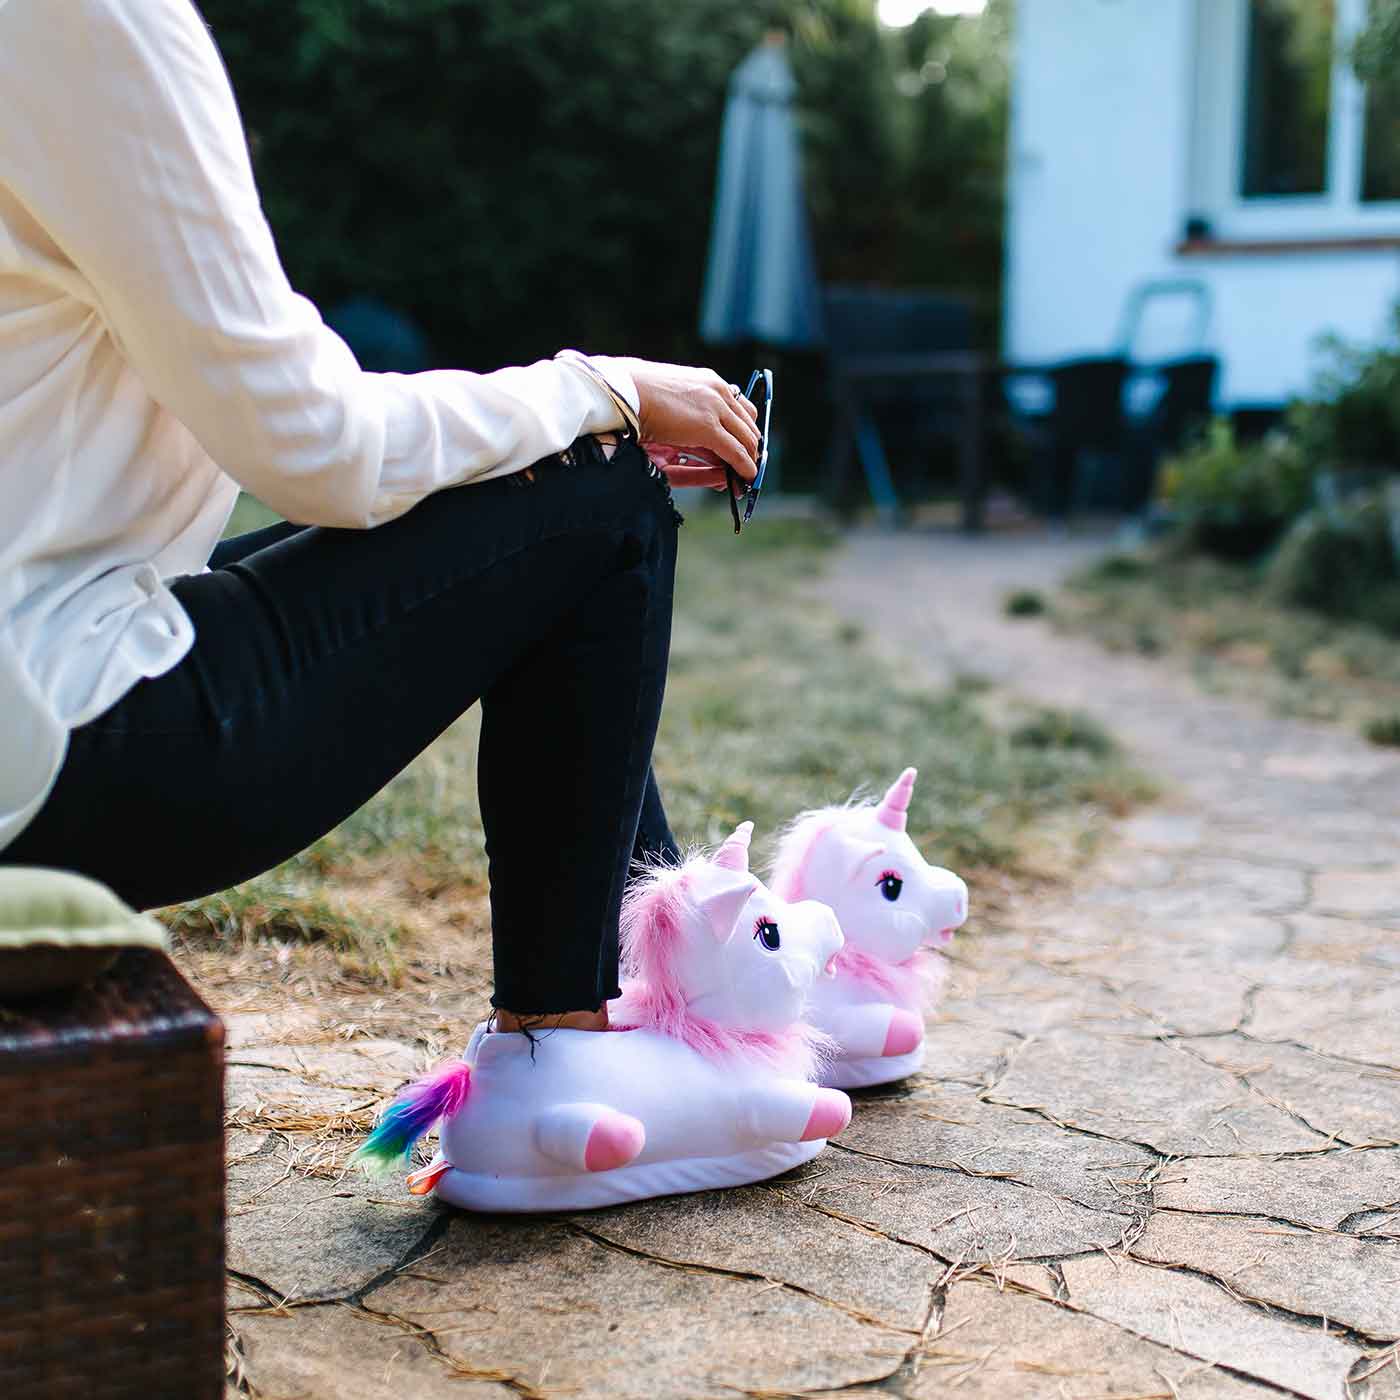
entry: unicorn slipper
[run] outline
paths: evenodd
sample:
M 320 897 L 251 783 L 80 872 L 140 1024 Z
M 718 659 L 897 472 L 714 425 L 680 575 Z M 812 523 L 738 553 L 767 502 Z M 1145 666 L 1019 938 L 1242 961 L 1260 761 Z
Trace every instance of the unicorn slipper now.
M 388 1165 L 438 1122 L 440 1150 L 433 1162 L 409 1178 L 409 1189 L 469 1209 L 499 1212 L 575 1210 L 763 1180 L 809 1160 L 850 1121 L 846 1095 L 815 1084 L 825 1038 L 799 1019 L 808 989 L 833 965 L 843 940 L 832 911 L 814 902 L 790 905 L 776 898 L 747 870 L 748 822 L 710 858 L 650 872 L 627 894 L 621 939 L 627 978 L 621 997 L 610 1004 L 611 1031 L 556 1030 L 532 1036 L 476 1030 L 465 1057 L 404 1092 L 358 1154 Z
M 836 977 L 815 984 L 809 998 L 809 1018 L 840 1047 L 821 1078 L 826 1085 L 847 1089 L 892 1082 L 920 1070 L 924 1060 L 924 1014 L 936 1001 L 943 967 L 923 947 L 930 942 L 945 947 L 968 916 L 968 892 L 964 882 L 950 871 L 928 865 L 906 832 L 907 814 L 917 772 L 909 767 L 879 802 L 818 809 L 801 814 L 790 826 L 779 847 L 771 883 L 775 893 L 785 900 L 816 899 L 834 910 L 847 941 L 836 959 Z

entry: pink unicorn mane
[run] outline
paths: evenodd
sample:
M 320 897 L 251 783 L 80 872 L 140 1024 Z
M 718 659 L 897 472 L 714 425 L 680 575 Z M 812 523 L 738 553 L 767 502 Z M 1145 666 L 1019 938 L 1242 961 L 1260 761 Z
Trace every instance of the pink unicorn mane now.
M 945 971 L 943 961 L 933 952 L 921 949 L 904 962 L 896 964 L 875 957 L 847 943 L 836 956 L 837 970 L 874 992 L 882 999 L 910 1008 L 916 1008 L 934 999 L 942 983 Z
M 798 814 L 782 832 L 768 887 L 782 899 L 792 903 L 806 898 L 805 879 L 808 866 L 820 839 L 842 820 L 851 816 L 859 816 L 875 810 L 876 804 L 857 795 L 845 803 L 804 811 Z
M 621 920 L 621 944 L 624 979 L 621 996 L 609 1003 L 609 1022 L 615 1030 L 650 1029 L 677 1039 L 708 1060 L 760 1064 L 774 1072 L 814 1080 L 838 1047 L 822 1032 L 802 1021 L 779 1033 L 725 1026 L 690 1012 L 675 969 L 686 920 L 702 917 L 691 901 L 688 888 L 693 873 L 710 862 L 704 855 L 693 855 L 678 866 L 651 866 L 635 879 L 624 897 Z

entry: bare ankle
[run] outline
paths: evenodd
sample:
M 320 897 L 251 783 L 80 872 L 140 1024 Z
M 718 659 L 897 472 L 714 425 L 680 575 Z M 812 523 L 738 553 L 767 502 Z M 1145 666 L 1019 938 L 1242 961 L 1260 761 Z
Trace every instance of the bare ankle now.
M 520 1032 L 539 1034 L 558 1029 L 604 1031 L 609 1028 L 607 1006 L 606 1002 L 596 1010 L 580 1010 L 561 1013 L 547 1013 L 543 1014 L 517 1013 L 499 1008 L 494 1011 L 493 1029 L 500 1032 Z

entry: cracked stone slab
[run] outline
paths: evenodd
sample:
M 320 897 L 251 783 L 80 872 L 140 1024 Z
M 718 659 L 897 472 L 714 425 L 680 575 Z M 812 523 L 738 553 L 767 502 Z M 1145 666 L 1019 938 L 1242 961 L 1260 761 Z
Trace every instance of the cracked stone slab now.
M 1251 978 L 1221 966 L 1212 951 L 1183 957 L 1180 948 L 1169 946 L 1153 956 L 1140 955 L 1121 958 L 1106 974 L 1125 1006 L 1145 1014 L 1172 1033 L 1180 1035 L 1205 1035 L 1233 1031 L 1239 1024 L 1246 1005 L 1246 995 L 1253 983 Z
M 1251 1035 L 1262 1040 L 1290 1040 L 1327 1054 L 1393 1067 L 1400 1075 L 1400 978 L 1366 969 L 1339 969 L 1319 964 L 1294 964 L 1287 979 L 1259 989 L 1248 1028 Z M 1391 935 L 1399 943 L 1400 935 Z
M 1395 864 L 1400 851 L 1400 844 L 1369 813 L 1352 810 L 1323 816 L 1310 813 L 1308 821 L 1292 826 L 1281 825 L 1275 813 L 1244 824 L 1221 818 L 1214 823 L 1208 837 L 1214 848 L 1238 857 L 1252 858 L 1264 862 L 1289 863 L 1305 869 L 1323 866 L 1342 867 L 1376 867 Z
M 1171 1162 L 1158 1180 L 1154 1195 L 1158 1207 L 1191 1212 L 1266 1216 L 1320 1229 L 1339 1229 L 1349 1217 L 1400 1205 L 1400 1149 L 1341 1150 L 1297 1158 L 1206 1158 Z
M 1245 1076 L 1258 1094 L 1306 1122 L 1318 1134 L 1353 1145 L 1400 1143 L 1400 1074 L 1349 1063 L 1289 1044 L 1265 1043 L 1240 1035 L 1178 1042 L 1196 1056 Z
M 1267 774 L 1333 786 L 1354 779 L 1365 779 L 1394 772 L 1394 760 L 1380 749 L 1369 750 L 1355 746 L 1344 747 L 1337 745 L 1328 750 L 1302 753 L 1273 753 L 1265 759 L 1264 770 Z
M 1165 889 L 1179 880 L 1178 863 L 1176 859 L 1158 853 L 1135 849 L 1130 841 L 1115 846 L 1103 854 L 1095 866 L 1095 883 L 1109 889 L 1143 890 L 1148 888 Z
M 1240 824 L 1264 825 L 1270 821 L 1287 823 L 1300 813 L 1324 826 L 1335 819 L 1346 821 L 1355 818 L 1363 788 L 1360 784 L 1347 788 L 1315 784 L 1281 775 L 1264 776 L 1241 770 L 1230 772 L 1222 767 L 1210 774 L 1196 777 L 1188 785 L 1193 794 L 1214 810 L 1228 815 Z
M 1392 1348 L 1380 1353 L 1371 1354 L 1354 1372 L 1352 1395 L 1358 1400 L 1400 1400 L 1400 1348 Z
M 926 1056 L 924 1069 L 914 1082 L 935 1082 L 947 1080 L 981 1083 L 989 1082 L 999 1071 L 1005 1058 L 1020 1042 L 1008 1032 L 977 1025 L 968 1025 L 946 1019 L 941 1008 L 926 1029 Z
M 1202 818 L 1196 813 L 1157 807 L 1132 815 L 1121 823 L 1118 833 L 1125 843 L 1150 851 L 1173 853 L 1187 852 L 1199 848 L 1204 844 Z
M 262 1152 L 272 1135 L 266 1131 L 251 1131 L 234 1128 L 225 1131 L 225 1155 L 226 1167 L 231 1167 Z
M 1400 1240 L 1400 1201 L 1381 1210 L 1361 1212 L 1346 1222 L 1347 1233 L 1393 1240 Z
M 1270 1315 L 1233 1298 L 1221 1286 L 1196 1276 L 1116 1258 L 1100 1256 L 1066 1260 L 1062 1265 L 1070 1305 L 1174 1350 L 1284 1388 L 1313 1400 L 1339 1400 L 1348 1374 L 1363 1354 L 1361 1349 L 1321 1330 Z
M 1106 1137 L 1146 1144 L 1166 1155 L 1197 1156 L 1318 1150 L 1327 1140 L 1253 1093 L 1234 1076 L 1158 1040 L 1091 1036 L 1081 1031 L 1063 1031 L 1024 1051 L 987 1095 L 991 1101 L 1040 1112 L 1058 1122 Z M 1219 1045 L 1213 1038 L 1199 1044 Z
M 942 1005 L 941 1014 L 952 1021 L 1006 1032 L 1022 1038 L 1043 1036 L 1063 1028 L 1088 1027 L 1103 1033 L 1154 1035 L 1160 1027 L 1148 1016 L 1131 1011 L 1119 998 L 1090 979 L 1044 965 L 1038 961 L 1008 960 L 1009 964 L 999 961 L 984 969 L 973 986 L 960 995 L 950 995 Z
M 862 1102 L 840 1141 L 840 1146 L 906 1164 L 955 1169 L 980 1177 L 1006 1177 L 1092 1209 L 1125 1212 L 1141 1197 L 1141 1180 L 1158 1158 L 1137 1145 L 1126 1145 L 1063 1129 L 1036 1115 L 995 1103 L 985 1102 L 971 1091 L 948 1088 L 930 1095 L 919 1094 L 907 1100 Z
M 1224 965 L 1267 962 L 1277 957 L 1287 945 L 1289 932 L 1284 916 L 1243 912 L 1217 914 L 1208 918 L 1184 918 L 1173 922 L 1168 932 L 1159 934 L 1151 943 L 1160 954 L 1166 941 L 1184 956 L 1192 956 L 1216 965 L 1212 976 Z
M 1303 1315 L 1323 1317 L 1381 1341 L 1400 1339 L 1400 1241 L 1362 1239 L 1338 1233 L 1321 1233 L 1268 1220 L 1157 1212 L 1129 1250 L 1135 1258 L 1212 1275 L 1236 1295 Z
M 378 1400 L 396 1394 L 416 1400 L 511 1400 L 517 1393 L 499 1382 L 472 1378 L 430 1352 L 424 1344 L 402 1328 L 348 1305 L 331 1304 L 292 1309 L 281 1315 L 241 1315 L 233 1326 L 252 1395 L 274 1400 Z
M 399 1262 L 432 1229 L 437 1213 L 423 1202 L 403 1194 L 401 1178 L 370 1182 L 353 1170 L 325 1177 L 307 1175 L 292 1166 L 285 1146 L 275 1137 L 258 1154 L 230 1164 L 228 1175 L 227 1267 L 254 1278 L 283 1300 L 318 1301 L 349 1297 Z
M 1400 973 L 1400 931 L 1347 918 L 1303 914 L 1292 917 L 1293 937 L 1288 949 L 1290 961 L 1312 960 L 1346 968 L 1370 966 L 1380 969 L 1389 977 Z
M 1302 907 L 1306 897 L 1306 879 L 1299 870 L 1222 857 L 1207 857 L 1186 861 L 1179 879 L 1164 887 L 1109 887 L 1096 896 L 1096 901 L 1108 906 L 1123 906 L 1134 920 L 1170 925 L 1180 920 L 1225 917 L 1243 912 L 1274 915 Z
M 915 1379 L 903 1388 L 908 1400 L 940 1400 L 952 1393 L 974 1400 L 1062 1400 L 1069 1396 L 1116 1397 L 1180 1396 L 1180 1400 L 1263 1400 L 1278 1393 L 1269 1388 L 1234 1376 L 1099 1319 L 1011 1289 L 1002 1292 L 981 1280 L 959 1283 L 950 1290 L 939 1333 L 925 1344 Z
M 285 1070 L 258 1065 L 232 1064 L 225 1071 L 225 1114 L 228 1122 L 255 1127 L 305 1126 L 309 1130 L 313 1121 L 320 1120 L 330 1123 L 348 1116 L 369 1116 L 382 1097 L 373 1090 L 344 1088 L 333 1084 L 311 1082 Z
M 322 1025 L 320 1013 L 301 1005 L 294 1004 L 273 1010 L 223 1012 L 221 1018 L 225 1027 L 225 1048 L 230 1053 L 254 1046 L 281 1045 L 331 1041 L 335 1034 Z
M 415 1267 L 368 1294 L 365 1306 L 433 1331 L 443 1353 L 467 1371 L 486 1369 L 509 1376 L 516 1388 L 549 1397 L 606 1396 L 613 1400 L 731 1400 L 736 1392 L 834 1389 L 882 1379 L 896 1368 L 916 1338 L 855 1319 L 836 1307 L 770 1283 L 657 1264 L 584 1237 L 564 1221 L 454 1217 L 443 1242 Z
M 1034 1259 L 1118 1246 L 1129 1230 L 1133 1219 L 1126 1209 L 1117 1212 L 1088 1208 L 1046 1191 L 999 1179 L 970 1177 L 954 1171 L 887 1162 L 837 1150 L 824 1156 L 819 1168 L 785 1189 L 795 1198 L 923 1248 L 945 1259 L 977 1262 Z
M 1317 912 L 1363 917 L 1400 918 L 1400 866 L 1384 870 L 1324 871 L 1315 876 L 1312 907 Z
M 746 1273 L 794 1285 L 887 1325 L 917 1332 L 927 1317 L 931 1262 L 924 1252 L 870 1231 L 816 1213 L 782 1191 L 763 1186 L 666 1198 L 573 1218 L 580 1229 L 632 1250 L 676 1262 Z
M 1174 919 L 1168 931 L 1126 917 L 1117 911 L 1106 921 L 1102 910 L 1086 911 L 1070 904 L 1054 918 L 1040 925 L 1021 955 L 1036 957 L 1061 971 L 1101 977 L 1118 972 L 1119 965 L 1155 963 L 1162 967 L 1184 962 L 1202 964 L 1202 972 L 1213 979 L 1231 973 L 1238 962 L 1269 961 L 1282 952 L 1290 936 L 1284 915 L 1240 913 L 1204 918 Z M 1123 892 L 1122 902 L 1129 907 L 1133 901 L 1131 892 Z
M 414 1048 L 400 1041 L 384 1039 L 366 1040 L 349 1043 L 246 1047 L 228 1052 L 226 1063 L 229 1068 L 270 1069 L 318 1085 L 389 1096 L 422 1069 Z M 275 1079 L 260 1082 L 275 1085 Z

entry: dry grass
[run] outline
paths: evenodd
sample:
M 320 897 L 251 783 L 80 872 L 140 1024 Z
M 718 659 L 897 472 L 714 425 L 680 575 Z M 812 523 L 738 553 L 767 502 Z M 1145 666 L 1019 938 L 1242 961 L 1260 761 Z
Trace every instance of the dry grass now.
M 1063 629 L 1090 634 L 1111 649 L 1173 658 L 1189 665 L 1207 690 L 1260 697 L 1281 714 L 1345 724 L 1381 744 L 1400 733 L 1400 643 L 1365 625 L 1344 623 L 1302 609 L 1281 607 L 1266 596 L 1259 568 L 1164 550 L 1135 555 L 1112 555 L 1077 576 L 1054 604 L 1054 621 Z
M 719 519 L 707 516 L 684 530 L 671 675 L 656 762 L 674 828 L 683 841 L 712 842 L 747 817 L 767 836 L 802 807 L 843 799 L 859 786 L 884 784 L 909 762 L 921 768 L 910 829 L 934 859 L 970 874 L 981 909 L 1001 903 L 1017 881 L 1063 865 L 1089 846 L 1108 815 L 1149 795 L 1150 786 L 1121 762 L 1108 735 L 1077 717 L 1014 705 L 972 681 L 932 694 L 873 655 L 858 629 L 805 603 L 800 585 L 820 568 L 836 537 L 810 522 L 765 522 L 736 541 Z M 476 712 L 466 716 L 365 807 L 312 847 L 267 874 L 221 894 L 166 911 L 184 966 L 224 1011 L 261 1011 L 291 1004 L 317 1008 L 323 1026 L 352 1024 L 361 1033 L 447 1043 L 469 1005 L 479 1008 L 489 988 L 489 942 L 481 829 L 475 794 Z M 235 526 L 250 529 L 264 521 L 245 504 Z

